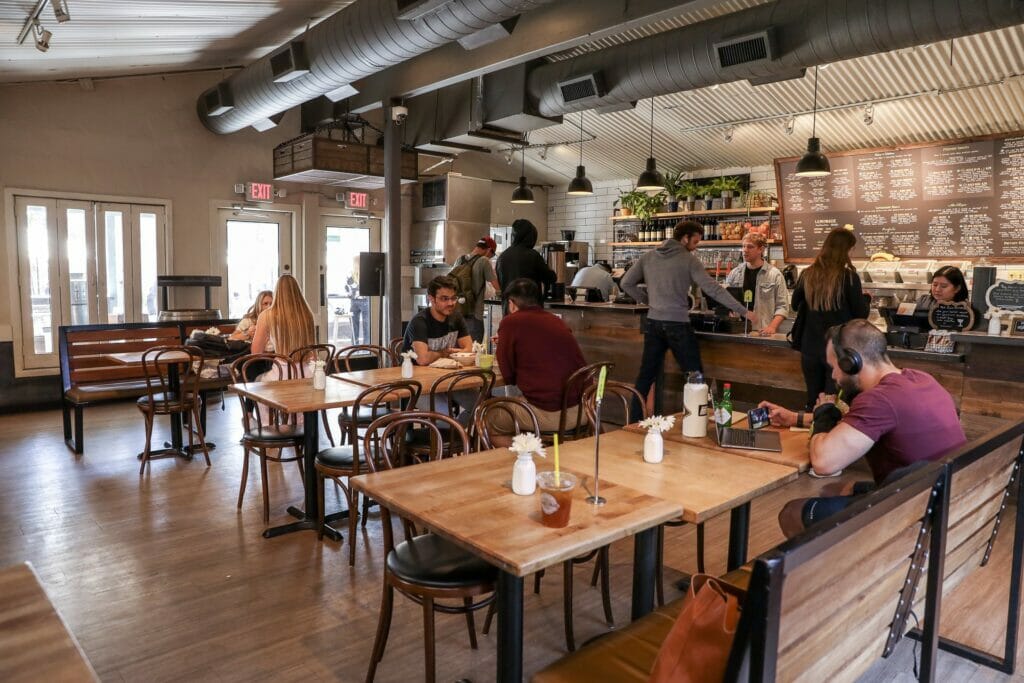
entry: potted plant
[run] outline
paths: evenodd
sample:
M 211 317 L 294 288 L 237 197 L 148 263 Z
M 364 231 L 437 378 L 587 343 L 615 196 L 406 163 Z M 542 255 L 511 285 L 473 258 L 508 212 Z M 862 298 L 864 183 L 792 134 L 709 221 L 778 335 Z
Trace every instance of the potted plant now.
M 640 204 L 646 202 L 647 197 L 646 193 L 635 190 L 625 191 L 620 190 L 620 197 L 615 203 L 621 205 L 621 216 L 628 216 L 636 214 Z
M 698 184 L 692 181 L 686 181 L 681 184 L 680 189 L 681 196 L 685 197 L 685 211 L 692 212 L 696 209 L 696 198 L 700 195 L 701 190 Z
M 680 199 L 683 195 L 683 189 L 685 172 L 680 170 L 675 172 L 669 172 L 665 174 L 665 189 L 668 199 L 668 211 L 675 212 L 679 210 Z
M 719 191 L 717 186 L 718 180 L 717 178 L 712 178 L 701 184 L 703 191 L 703 197 L 705 204 L 705 210 L 710 211 L 713 207 L 713 198 Z
M 742 189 L 740 179 L 734 176 L 716 178 L 716 186 L 722 199 L 722 208 L 727 209 L 731 208 L 732 202 L 732 198 Z
M 647 223 L 664 205 L 666 199 L 666 195 L 663 191 L 653 195 L 649 195 L 643 192 L 636 192 L 640 197 L 634 202 L 633 212 L 642 222 Z

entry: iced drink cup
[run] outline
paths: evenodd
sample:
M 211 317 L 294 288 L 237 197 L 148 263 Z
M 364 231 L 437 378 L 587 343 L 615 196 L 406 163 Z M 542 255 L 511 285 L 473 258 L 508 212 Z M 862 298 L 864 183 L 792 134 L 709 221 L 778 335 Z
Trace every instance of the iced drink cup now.
M 493 367 L 494 355 L 490 354 L 479 354 L 477 357 L 478 362 L 478 366 L 482 369 L 489 370 Z
M 557 485 L 555 475 L 552 470 L 537 474 L 537 480 L 540 491 L 541 521 L 546 526 L 554 528 L 561 528 L 567 526 L 570 518 L 572 499 L 578 481 L 575 475 L 565 472 L 560 473 Z

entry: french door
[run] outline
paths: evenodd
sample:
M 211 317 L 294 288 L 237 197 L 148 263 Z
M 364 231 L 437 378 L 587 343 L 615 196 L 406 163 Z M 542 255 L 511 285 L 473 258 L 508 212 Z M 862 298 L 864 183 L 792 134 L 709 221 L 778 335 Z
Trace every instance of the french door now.
M 339 348 L 356 344 L 380 344 L 379 334 L 380 296 L 367 296 L 359 290 L 359 253 L 380 250 L 380 223 L 379 219 L 324 215 L 321 222 L 322 234 L 319 325 L 322 332 L 320 337 Z
M 241 318 L 255 302 L 258 293 L 265 290 L 273 291 L 277 280 L 281 274 L 292 273 L 292 213 L 269 211 L 245 211 L 222 209 L 218 212 L 224 244 L 227 301 L 227 310 L 222 312 L 229 318 Z
M 153 321 L 158 315 L 156 284 L 157 274 L 166 271 L 166 224 L 164 207 L 123 204 L 106 204 L 85 200 L 16 196 L 15 204 L 18 265 L 21 366 L 27 370 L 58 367 L 57 330 L 60 325 Z

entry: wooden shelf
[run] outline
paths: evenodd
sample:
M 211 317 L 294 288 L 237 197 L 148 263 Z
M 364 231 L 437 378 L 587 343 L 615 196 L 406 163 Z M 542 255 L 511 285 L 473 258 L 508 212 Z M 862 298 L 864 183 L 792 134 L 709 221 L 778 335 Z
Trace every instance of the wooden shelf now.
M 741 208 L 709 210 L 704 210 L 689 212 L 679 212 L 657 213 L 651 219 L 672 218 L 677 218 L 698 216 L 742 216 L 758 214 L 771 214 L 776 212 L 776 209 L 771 207 L 759 207 L 755 208 Z M 611 221 L 628 220 L 640 220 L 634 215 L 628 216 L 612 216 Z
M 702 240 L 698 245 L 698 249 L 716 247 L 723 247 L 740 246 L 743 240 Z M 614 242 L 610 243 L 610 247 L 655 247 L 660 245 L 664 240 L 656 242 Z M 770 246 L 782 244 L 781 240 L 768 240 L 766 245 Z

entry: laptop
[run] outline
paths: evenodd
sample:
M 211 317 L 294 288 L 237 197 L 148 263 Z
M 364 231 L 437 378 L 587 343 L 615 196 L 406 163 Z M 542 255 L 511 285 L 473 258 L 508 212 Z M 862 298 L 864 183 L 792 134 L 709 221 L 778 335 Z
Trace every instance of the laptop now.
M 781 440 L 778 432 L 765 430 L 722 428 L 715 420 L 715 431 L 717 443 L 724 448 L 731 448 L 777 452 L 782 452 Z M 713 414 L 716 409 L 714 395 L 711 393 L 710 400 Z

